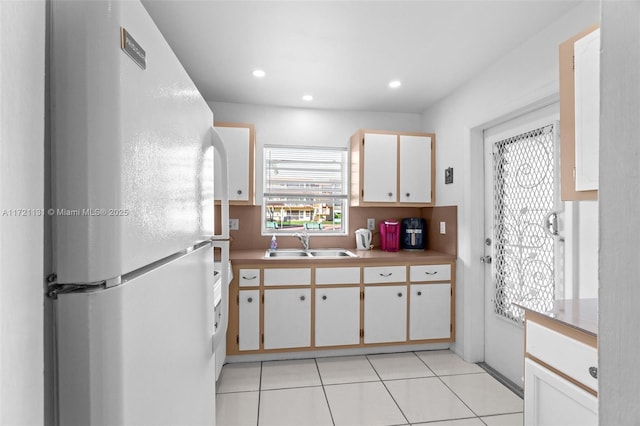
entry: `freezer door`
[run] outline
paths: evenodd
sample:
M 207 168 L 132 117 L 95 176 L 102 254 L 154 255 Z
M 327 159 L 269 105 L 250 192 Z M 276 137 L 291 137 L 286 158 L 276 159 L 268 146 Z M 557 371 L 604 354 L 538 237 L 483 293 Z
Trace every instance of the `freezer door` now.
M 60 295 L 56 302 L 59 410 L 59 425 L 215 425 L 215 362 L 212 346 L 213 324 L 213 267 L 211 249 L 209 245 L 122 285 L 97 292 Z
M 51 39 L 53 168 L 54 178 L 53 203 L 56 274 L 60 283 L 85 283 L 109 279 L 137 269 L 181 250 L 213 234 L 213 152 L 210 133 L 213 121 L 213 114 L 141 3 L 137 1 L 53 1 Z M 144 53 L 146 64 L 143 70 L 121 47 L 123 28 Z

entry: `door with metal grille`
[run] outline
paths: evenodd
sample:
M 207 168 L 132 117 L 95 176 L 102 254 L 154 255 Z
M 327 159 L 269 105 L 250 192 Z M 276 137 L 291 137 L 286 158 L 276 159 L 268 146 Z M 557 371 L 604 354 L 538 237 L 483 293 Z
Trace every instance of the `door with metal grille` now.
M 522 309 L 515 306 L 515 302 L 524 301 L 542 309 L 549 307 L 559 289 L 559 274 L 563 269 L 559 262 L 563 255 L 558 236 L 558 214 L 562 210 L 559 198 L 559 183 L 557 178 L 558 158 L 557 124 L 548 119 L 490 135 L 485 134 L 485 254 L 481 260 L 486 263 L 485 274 L 485 362 L 517 385 L 521 386 L 524 339 Z

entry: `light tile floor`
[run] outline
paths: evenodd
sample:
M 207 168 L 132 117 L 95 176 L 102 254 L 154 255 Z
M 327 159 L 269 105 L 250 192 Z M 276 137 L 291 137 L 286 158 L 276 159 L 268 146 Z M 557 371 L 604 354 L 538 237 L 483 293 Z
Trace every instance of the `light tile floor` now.
M 521 426 L 523 422 L 523 402 L 520 398 L 489 375 L 479 366 L 465 362 L 452 352 L 446 350 L 279 361 L 230 364 L 224 365 L 217 389 L 217 426 L 253 425 L 294 426 L 328 425 L 343 426 L 406 425 L 455 426 Z

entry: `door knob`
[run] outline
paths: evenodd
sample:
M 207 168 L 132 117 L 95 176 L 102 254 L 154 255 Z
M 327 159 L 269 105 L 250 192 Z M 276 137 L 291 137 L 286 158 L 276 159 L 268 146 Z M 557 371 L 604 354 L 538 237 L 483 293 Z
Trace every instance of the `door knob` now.
M 490 264 L 492 263 L 492 259 L 490 255 L 485 255 L 487 256 L 482 256 L 480 259 L 481 262 L 486 264 Z

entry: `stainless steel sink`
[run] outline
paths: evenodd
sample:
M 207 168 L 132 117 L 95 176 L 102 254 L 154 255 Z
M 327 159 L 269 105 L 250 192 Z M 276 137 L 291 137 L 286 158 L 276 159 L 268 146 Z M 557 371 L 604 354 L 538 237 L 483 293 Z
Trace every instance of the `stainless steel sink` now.
M 306 251 L 299 249 L 291 249 L 267 250 L 265 254 L 265 258 L 297 259 L 320 258 L 328 259 L 329 258 L 335 259 L 346 258 L 357 258 L 358 256 L 352 252 L 346 249 L 332 248 L 327 249 L 314 249 Z

